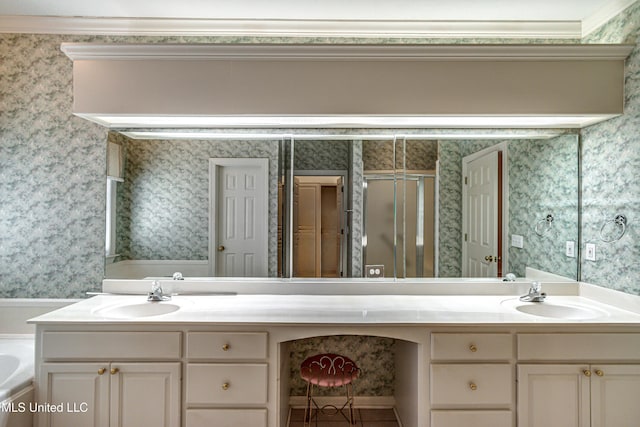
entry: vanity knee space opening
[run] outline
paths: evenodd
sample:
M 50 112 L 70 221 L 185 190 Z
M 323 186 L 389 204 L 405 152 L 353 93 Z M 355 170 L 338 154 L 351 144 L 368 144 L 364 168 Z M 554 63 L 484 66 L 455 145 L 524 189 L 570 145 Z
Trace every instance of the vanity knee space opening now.
M 330 335 L 303 338 L 280 343 L 280 380 L 279 384 L 281 421 L 279 425 L 290 427 L 302 427 L 304 423 L 308 383 L 301 377 L 301 365 L 308 357 L 325 354 L 342 356 L 354 362 L 359 369 L 357 377 L 351 382 L 353 393 L 353 409 L 356 425 L 367 425 L 367 420 L 373 421 L 377 419 L 392 422 L 405 427 L 418 426 L 420 402 L 419 355 L 420 344 L 396 338 L 366 335 Z M 324 412 L 318 410 L 319 420 L 342 421 L 345 426 L 349 418 L 348 396 L 346 392 L 346 386 L 328 387 L 314 387 L 312 393 L 314 399 L 312 417 L 319 408 L 328 405 Z M 334 361 L 339 370 L 341 359 Z M 324 358 L 328 364 L 333 363 L 328 358 Z M 343 416 L 338 412 L 341 408 Z

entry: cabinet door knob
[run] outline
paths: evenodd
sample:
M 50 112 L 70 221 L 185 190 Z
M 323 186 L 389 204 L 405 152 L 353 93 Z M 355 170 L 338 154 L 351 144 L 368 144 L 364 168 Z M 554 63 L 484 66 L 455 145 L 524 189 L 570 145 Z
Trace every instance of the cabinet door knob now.
M 113 369 L 112 367 L 110 371 L 111 375 L 114 375 L 118 373 L 119 372 L 119 368 L 114 367 Z
M 229 344 L 225 344 L 222 346 L 222 350 L 226 352 L 227 351 L 230 349 L 230 345 Z
M 477 385 L 475 383 L 471 382 L 470 384 L 469 382 L 469 388 L 473 391 L 477 390 Z
M 470 344 L 469 349 L 472 352 L 477 352 L 477 346 L 474 344 Z
M 595 371 L 596 375 L 601 377 L 604 376 L 604 372 L 602 370 L 598 369 Z
M 590 377 L 592 374 L 590 370 L 586 369 L 584 371 L 583 369 L 583 374 L 588 377 Z
M 99 376 L 100 375 L 103 375 L 105 373 L 106 369 L 107 368 L 99 368 L 97 372 Z
M 227 382 L 226 382 L 222 384 L 222 389 L 224 390 L 228 390 L 230 386 L 231 385 Z

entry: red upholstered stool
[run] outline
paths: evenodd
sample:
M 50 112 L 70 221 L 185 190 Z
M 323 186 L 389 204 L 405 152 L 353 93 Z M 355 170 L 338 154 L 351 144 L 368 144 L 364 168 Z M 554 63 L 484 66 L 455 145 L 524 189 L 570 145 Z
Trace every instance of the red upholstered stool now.
M 333 415 L 340 413 L 349 421 L 350 425 L 355 425 L 353 406 L 353 398 L 352 381 L 358 377 L 360 370 L 354 362 L 345 356 L 329 353 L 312 356 L 303 361 L 301 365 L 301 376 L 307 383 L 307 398 L 305 410 L 304 425 L 306 426 L 310 425 L 313 409 L 316 410 L 315 417 L 317 426 L 317 419 L 318 411 L 326 414 Z M 323 387 L 339 387 L 344 386 L 346 391 L 346 402 L 340 409 L 333 405 L 325 405 L 321 407 L 317 404 L 313 397 L 313 390 L 314 386 Z M 347 405 L 349 409 L 348 417 L 342 412 Z

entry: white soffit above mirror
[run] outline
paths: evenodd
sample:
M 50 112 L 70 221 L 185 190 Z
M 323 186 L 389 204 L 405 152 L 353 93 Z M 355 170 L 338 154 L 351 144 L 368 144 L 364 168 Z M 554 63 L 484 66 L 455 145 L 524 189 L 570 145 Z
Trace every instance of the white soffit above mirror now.
M 472 128 L 580 128 L 622 114 L 624 99 L 624 61 L 634 47 L 629 45 L 310 45 L 68 44 L 61 48 L 74 62 L 74 114 L 113 129 L 150 128 Z

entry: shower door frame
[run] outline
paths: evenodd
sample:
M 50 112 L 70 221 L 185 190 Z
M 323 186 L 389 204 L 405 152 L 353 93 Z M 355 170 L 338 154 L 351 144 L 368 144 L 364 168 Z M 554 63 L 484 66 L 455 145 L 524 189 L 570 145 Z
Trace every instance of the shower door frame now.
M 393 277 L 398 278 L 398 268 L 397 255 L 398 245 L 397 241 L 398 231 L 397 226 L 398 222 L 397 213 L 397 184 L 407 181 L 417 181 L 416 194 L 416 278 L 422 278 L 424 273 L 424 178 L 434 178 L 434 250 L 433 263 L 434 277 L 438 277 L 438 259 L 439 250 L 438 246 L 439 224 L 438 218 L 439 206 L 437 166 L 435 173 L 423 173 L 415 171 L 403 172 L 400 176 L 393 172 L 378 171 L 370 173 L 365 171 L 363 175 L 363 212 L 362 221 L 363 225 L 362 240 L 362 272 L 366 271 L 368 238 L 367 233 L 367 216 L 366 209 L 368 197 L 368 180 L 385 180 L 394 182 L 394 194 L 393 198 L 394 210 L 393 270 Z M 402 265 L 403 278 L 406 278 L 406 237 L 403 241 L 404 246 L 403 254 L 405 254 Z M 403 218 L 403 237 L 406 233 L 406 218 Z M 404 211 L 406 216 L 406 199 L 404 199 Z M 406 190 L 402 193 L 406 195 Z

